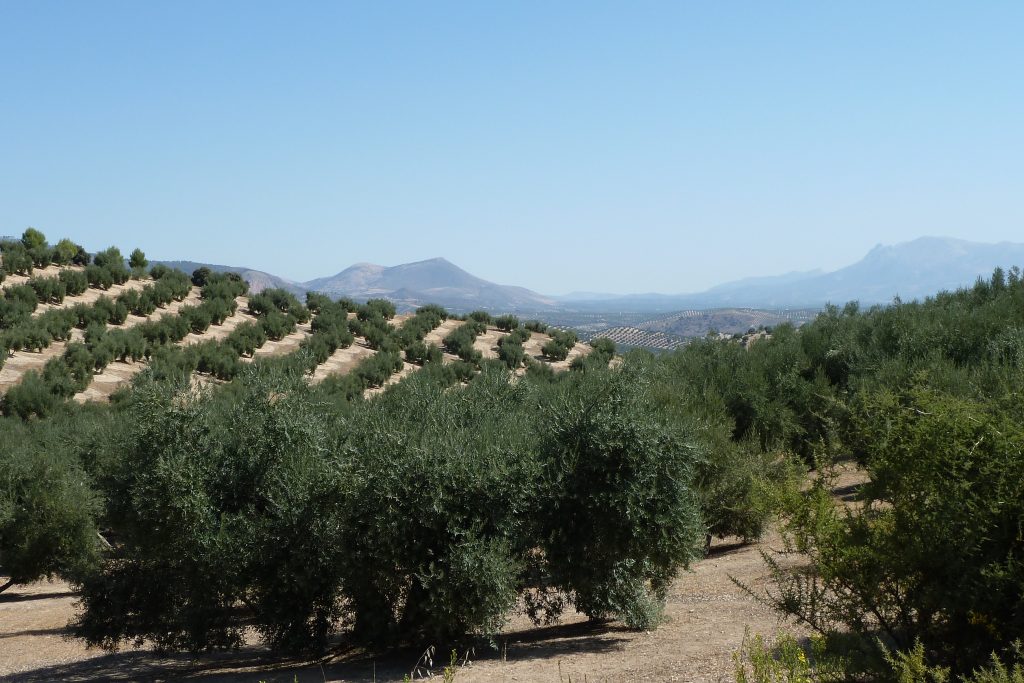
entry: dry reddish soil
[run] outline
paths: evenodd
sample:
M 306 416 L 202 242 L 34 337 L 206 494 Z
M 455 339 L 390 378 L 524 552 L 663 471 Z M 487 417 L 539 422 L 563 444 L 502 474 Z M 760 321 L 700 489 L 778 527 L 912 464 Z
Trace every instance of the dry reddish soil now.
M 732 577 L 760 593 L 769 588 L 771 580 L 758 551 L 782 549 L 780 536 L 774 531 L 757 544 L 742 545 L 735 539 L 716 540 L 710 555 L 679 575 L 668 596 L 664 623 L 651 632 L 633 632 L 614 622 L 593 623 L 574 612 L 554 626 L 534 627 L 522 616 L 511 621 L 498 640 L 499 650 L 479 649 L 470 655 L 468 665 L 458 670 L 456 682 L 601 682 L 678 681 L 711 682 L 732 680 L 732 653 L 741 645 L 745 631 L 772 636 L 781 629 L 798 632 L 735 584 Z M 273 659 L 255 644 L 236 652 L 193 659 L 188 656 L 162 656 L 146 649 L 128 649 L 113 654 L 86 648 L 78 641 L 67 638 L 65 625 L 75 612 L 75 595 L 63 582 L 43 582 L 11 588 L 0 597 L 0 681 L 204 681 L 230 683 L 255 683 L 399 681 L 414 668 L 423 651 L 407 650 L 378 655 L 338 644 L 331 655 L 318 661 Z M 856 470 L 844 468 L 834 483 L 837 501 L 848 502 L 865 476 Z M 800 557 L 789 557 L 788 563 L 799 564 Z M 437 655 L 435 665 L 440 665 L 445 657 Z

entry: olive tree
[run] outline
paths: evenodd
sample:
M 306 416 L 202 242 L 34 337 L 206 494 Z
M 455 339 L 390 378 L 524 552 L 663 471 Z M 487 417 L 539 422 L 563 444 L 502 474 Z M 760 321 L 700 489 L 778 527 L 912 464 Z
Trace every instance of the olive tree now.
M 14 585 L 54 576 L 79 581 L 99 560 L 100 543 L 95 520 L 99 501 L 87 477 L 75 461 L 53 450 L 24 445 L 0 454 L 0 572 L 9 578 L 0 587 L 1 592 Z
M 149 263 L 144 253 L 141 249 L 137 248 L 131 252 L 129 259 L 129 265 L 136 277 L 142 276 Z

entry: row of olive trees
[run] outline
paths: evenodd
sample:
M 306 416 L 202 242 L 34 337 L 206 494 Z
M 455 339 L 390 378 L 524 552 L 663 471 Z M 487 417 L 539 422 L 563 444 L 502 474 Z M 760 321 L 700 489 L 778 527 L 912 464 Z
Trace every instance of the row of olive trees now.
M 332 403 L 298 376 L 274 375 L 272 365 L 252 367 L 234 391 L 205 393 L 184 401 L 173 383 L 145 382 L 102 416 L 70 415 L 83 439 L 59 476 L 84 484 L 89 501 L 63 529 L 45 532 L 74 537 L 44 570 L 62 573 L 80 583 L 83 609 L 74 631 L 89 642 L 109 647 L 139 638 L 167 648 L 200 650 L 238 645 L 250 626 L 272 647 L 289 650 L 319 648 L 341 629 L 368 643 L 440 643 L 467 636 L 493 634 L 520 608 L 541 622 L 572 606 L 593 617 L 619 617 L 634 628 L 655 626 L 669 581 L 702 551 L 704 528 L 693 478 L 702 447 L 698 436 L 651 405 L 643 364 L 620 371 L 578 373 L 557 382 L 512 381 L 508 371 L 490 363 L 468 387 L 453 391 L 427 368 L 370 402 Z M 0 467 L 28 467 L 17 460 L 0 459 Z M 101 529 L 113 547 L 108 550 L 94 534 Z M 102 430 L 109 435 L 97 441 L 88 436 Z
M 386 321 L 396 314 L 393 305 L 383 300 L 369 300 L 366 305 L 357 308 L 355 319 L 350 321 L 350 328 L 353 334 L 363 336 L 376 353 L 365 358 L 346 374 L 329 376 L 321 385 L 321 391 L 336 396 L 341 396 L 350 401 L 362 397 L 366 389 L 384 386 L 390 376 L 404 368 L 404 360 L 417 364 L 440 363 L 442 359 L 440 351 L 435 345 L 426 346 L 423 342 L 424 336 L 443 322 L 449 316 L 444 309 L 435 305 L 428 305 L 420 308 L 397 329 Z
M 230 381 L 240 373 L 244 366 L 242 358 L 251 358 L 268 341 L 278 341 L 294 331 L 297 325 L 308 321 L 312 314 L 310 309 L 300 303 L 293 294 L 281 289 L 267 289 L 248 297 L 248 310 L 257 320 L 242 322 L 221 340 L 208 339 L 185 347 L 166 347 L 154 356 L 150 374 L 164 379 L 187 377 L 194 372 L 209 375 L 223 381 Z M 207 269 L 193 274 L 192 282 L 203 282 L 201 290 L 204 303 L 198 309 L 220 302 L 225 305 L 232 305 L 235 298 L 247 292 L 247 284 L 235 273 L 215 273 Z M 192 331 L 202 333 L 205 328 Z
M 62 403 L 87 387 L 95 373 L 100 372 L 113 360 L 139 360 L 151 357 L 157 347 L 180 341 L 191 332 L 203 332 L 212 324 L 219 324 L 235 311 L 234 297 L 245 290 L 246 284 L 237 278 L 225 291 L 204 291 L 203 302 L 197 306 L 183 306 L 176 314 L 144 322 L 127 329 L 120 328 L 108 329 L 108 325 L 121 326 L 130 312 L 140 314 L 152 307 L 165 306 L 174 300 L 182 300 L 192 288 L 187 276 L 177 271 L 162 269 L 154 273 L 159 277 L 140 291 L 125 292 L 114 300 L 101 298 L 91 305 L 78 304 L 72 308 L 51 312 L 63 316 L 62 339 L 69 339 L 71 326 L 85 330 L 84 342 L 70 342 L 62 355 L 48 361 L 41 372 L 28 370 L 17 385 L 8 390 L 0 402 L 0 412 L 26 419 L 33 416 L 45 416 L 51 413 Z
M 20 240 L 0 242 L 0 283 L 8 272 L 30 276 L 35 268 L 44 268 L 50 265 L 84 267 L 93 286 L 108 288 L 123 276 L 126 280 L 129 272 L 125 266 L 125 260 L 118 249 L 112 247 L 91 256 L 84 248 L 68 239 L 62 239 L 54 246 L 49 245 L 44 234 L 33 228 L 27 228 Z M 136 248 L 128 258 L 128 267 L 136 277 L 144 276 L 148 263 L 144 253 Z

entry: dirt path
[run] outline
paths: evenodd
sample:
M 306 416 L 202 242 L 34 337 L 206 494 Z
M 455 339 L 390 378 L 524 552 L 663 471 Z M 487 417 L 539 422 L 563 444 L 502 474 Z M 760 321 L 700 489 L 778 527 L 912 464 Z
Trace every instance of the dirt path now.
M 534 628 L 523 616 L 513 621 L 499 641 L 504 657 L 493 651 L 478 652 L 456 678 L 459 683 L 484 682 L 574 681 L 731 681 L 731 653 L 740 646 L 746 628 L 769 636 L 779 629 L 777 617 L 731 582 L 730 575 L 753 587 L 762 587 L 768 579 L 756 545 L 742 546 L 725 540 L 714 547 L 710 556 L 679 576 L 670 593 L 665 610 L 666 621 L 655 632 L 631 632 L 615 622 L 594 624 L 577 614 L 566 615 L 557 626 Z M 420 653 L 408 650 L 377 659 L 354 651 L 320 664 L 268 661 L 259 648 L 192 663 L 185 657 L 159 657 L 146 650 L 129 650 L 113 655 L 84 648 L 78 641 L 64 639 L 64 626 L 74 613 L 74 596 L 62 582 L 43 582 L 11 589 L 0 600 L 0 673 L 8 681 L 74 680 L 79 681 L 184 680 L 291 683 L 296 675 L 299 681 L 372 681 L 376 671 L 376 681 L 398 681 L 411 669 Z M 760 544 L 778 548 L 778 538 L 770 535 Z
M 451 332 L 464 324 L 464 321 L 452 319 L 447 319 L 438 327 L 433 330 L 425 336 L 424 341 L 425 345 L 435 344 L 443 350 L 443 363 L 450 363 L 459 360 L 458 356 L 444 351 L 443 339 Z
M 423 342 L 427 346 L 434 344 L 440 347 L 443 343 L 445 337 L 454 330 L 464 324 L 464 321 L 453 319 L 447 319 L 436 328 L 425 335 Z

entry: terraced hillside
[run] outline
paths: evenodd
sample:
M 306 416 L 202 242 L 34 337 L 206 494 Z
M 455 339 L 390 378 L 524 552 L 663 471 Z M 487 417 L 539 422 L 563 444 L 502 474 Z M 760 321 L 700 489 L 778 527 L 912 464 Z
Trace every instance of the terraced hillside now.
M 347 394 L 371 396 L 431 363 L 438 363 L 462 381 L 470 379 L 484 362 L 503 363 L 521 375 L 533 366 L 561 372 L 592 350 L 567 332 L 526 329 L 511 315 L 495 319 L 481 311 L 459 320 L 437 306 L 424 306 L 415 313 L 396 315 L 395 307 L 385 300 L 371 300 L 361 305 L 311 293 L 304 304 L 288 291 L 270 288 L 251 295 L 247 283 L 236 274 L 197 271 L 191 275 L 160 265 L 148 269 L 140 252 L 129 267 L 115 248 L 92 256 L 66 239 L 56 247 L 26 239 L 0 243 L 0 348 L 0 405 L 6 414 L 43 415 L 65 399 L 83 402 L 107 400 L 145 371 L 158 378 L 189 373 L 194 386 L 230 382 L 249 362 L 293 362 L 301 366 L 311 384 L 325 383 Z

